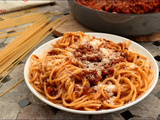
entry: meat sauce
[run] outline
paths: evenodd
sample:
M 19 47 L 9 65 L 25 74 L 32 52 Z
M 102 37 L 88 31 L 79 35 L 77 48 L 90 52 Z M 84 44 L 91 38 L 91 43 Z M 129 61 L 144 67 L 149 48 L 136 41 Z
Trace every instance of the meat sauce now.
M 128 49 L 126 48 L 122 48 L 121 44 L 114 44 L 113 46 L 113 42 L 110 42 L 104 39 L 101 45 L 102 46 L 94 46 L 92 45 L 88 42 L 82 44 L 78 46 L 78 48 L 73 52 L 74 56 L 77 60 L 82 62 L 85 67 L 84 67 L 82 72 L 82 76 L 86 76 L 84 77 L 89 81 L 91 85 L 97 85 L 99 81 L 100 81 L 108 77 L 110 77 L 113 75 L 114 69 L 113 70 L 114 65 L 120 62 L 123 62 L 128 61 L 127 58 L 130 57 L 126 55 L 128 54 L 124 52 L 126 51 L 122 49 Z M 102 52 L 105 50 L 111 51 L 108 56 L 104 55 L 106 54 Z M 120 47 L 121 49 L 122 50 L 115 49 L 115 47 Z
M 94 9 L 107 12 L 119 13 L 130 14 L 136 14 L 153 13 L 160 12 L 160 0 L 76 0 L 78 3 L 84 6 Z

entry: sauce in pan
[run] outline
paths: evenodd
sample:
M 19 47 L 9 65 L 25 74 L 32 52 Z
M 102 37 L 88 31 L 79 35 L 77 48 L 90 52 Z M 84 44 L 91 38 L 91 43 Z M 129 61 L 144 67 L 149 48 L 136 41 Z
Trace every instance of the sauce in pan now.
M 76 0 L 78 3 L 87 7 L 98 10 L 108 12 L 117 13 L 132 14 L 136 14 L 153 13 L 160 12 L 160 0 Z

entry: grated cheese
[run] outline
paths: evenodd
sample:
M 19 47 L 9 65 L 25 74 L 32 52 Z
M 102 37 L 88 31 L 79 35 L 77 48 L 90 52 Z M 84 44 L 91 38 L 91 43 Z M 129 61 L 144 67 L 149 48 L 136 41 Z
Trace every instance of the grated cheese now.
M 100 76 L 101 74 L 101 70 L 99 69 L 97 69 L 97 72 Z
M 112 97 L 110 97 L 107 101 L 109 104 L 114 105 L 114 99 L 117 97 L 114 96 Z
M 110 95 L 108 96 L 113 96 L 115 94 L 111 92 L 107 93 Z
M 67 52 L 68 55 L 73 56 L 74 56 L 73 53 L 69 52 Z
M 104 58 L 103 57 L 102 62 L 107 63 L 111 62 L 110 61 L 108 58 Z
M 108 86 L 103 89 L 109 92 L 107 93 L 111 96 L 113 96 L 114 93 L 112 92 L 116 87 L 116 86 L 112 84 L 110 85 L 106 85 Z
M 97 47 L 101 45 L 103 43 L 100 41 L 95 39 L 92 41 L 90 41 L 90 43 L 93 47 Z
M 99 49 L 101 50 L 103 54 L 106 54 L 104 55 L 108 57 L 110 54 L 108 50 L 109 49 L 101 48 Z
M 116 86 L 112 84 L 108 85 L 103 89 L 106 90 L 109 92 L 112 92 L 114 88 L 115 90 Z
M 116 59 L 116 54 L 111 54 L 109 58 L 112 59 Z
M 130 64 L 129 68 L 131 69 L 135 69 L 136 67 L 137 66 L 133 63 L 131 64 Z
M 48 62 L 47 65 L 48 66 L 52 66 L 53 65 L 52 62 Z
M 95 86 L 93 86 L 94 91 L 95 90 L 98 90 L 100 86 L 101 87 L 105 84 L 99 83 Z
M 94 63 L 89 63 L 88 65 L 88 69 L 94 69 L 95 68 Z
M 88 36 L 84 36 L 82 39 L 82 44 L 81 42 L 82 46 L 84 44 L 86 44 L 86 42 L 90 40 Z
M 98 90 L 98 86 L 93 86 L 93 88 L 94 90 Z

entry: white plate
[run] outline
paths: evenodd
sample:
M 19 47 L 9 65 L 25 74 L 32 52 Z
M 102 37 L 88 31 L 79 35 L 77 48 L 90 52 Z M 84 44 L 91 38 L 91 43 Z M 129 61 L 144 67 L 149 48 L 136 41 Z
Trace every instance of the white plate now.
M 31 55 L 35 54 L 38 55 L 42 53 L 46 50 L 52 47 L 51 44 L 51 43 L 55 43 L 59 38 L 56 38 L 44 44 L 34 51 L 30 56 L 26 62 L 24 70 L 24 75 L 25 81 L 28 87 L 34 95 L 38 97 L 41 100 L 47 104 L 56 108 L 69 112 L 83 114 L 98 114 L 109 113 L 121 110 L 129 107 L 134 105 L 142 100 L 148 95 L 150 94 L 150 93 L 153 89 L 157 83 L 158 79 L 158 76 L 159 72 L 157 63 L 152 55 L 143 47 L 136 43 L 132 41 L 131 46 L 130 44 L 129 50 L 136 52 L 143 55 L 144 56 L 148 58 L 148 61 L 152 62 L 152 65 L 154 73 L 154 78 L 152 82 L 150 87 L 143 96 L 139 98 L 135 101 L 131 103 L 125 105 L 121 107 L 112 109 L 96 111 L 84 111 L 76 110 L 64 107 L 53 103 L 49 101 L 42 95 L 33 88 L 33 87 L 29 82 L 29 67 L 31 59 Z M 91 32 L 93 33 L 87 33 L 85 34 L 93 35 L 98 38 L 104 38 L 108 40 L 110 40 L 116 43 L 122 42 L 125 41 L 129 41 L 128 39 L 118 36 L 109 34 L 101 33 L 97 33 Z

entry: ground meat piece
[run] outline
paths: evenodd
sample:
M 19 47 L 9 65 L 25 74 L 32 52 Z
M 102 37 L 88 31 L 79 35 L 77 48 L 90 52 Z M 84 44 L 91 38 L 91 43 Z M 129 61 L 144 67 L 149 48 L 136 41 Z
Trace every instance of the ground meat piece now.
M 84 85 L 83 89 L 83 93 L 87 95 L 89 95 L 93 90 L 93 89 Z
M 102 72 L 102 77 L 105 78 L 108 76 L 112 76 L 114 72 L 114 69 L 112 68 L 108 69 L 102 69 L 101 74 Z
M 84 75 L 88 81 L 89 81 L 91 85 L 97 85 L 98 84 L 98 80 L 99 82 L 102 78 L 102 76 L 101 75 L 97 73 L 97 70 L 93 70 L 87 71 L 89 70 L 83 70 L 82 73 L 83 77 Z
M 126 62 L 126 60 L 122 57 L 118 57 L 117 59 L 113 59 L 112 62 L 113 66 L 114 65 L 121 62 Z
M 87 54 L 86 53 L 91 51 L 91 53 L 94 49 L 93 46 L 88 43 L 84 44 L 79 45 L 79 48 L 75 50 L 77 51 L 74 52 L 75 55 L 78 51 L 79 52 L 83 54 Z
M 127 53 L 124 51 L 120 53 L 120 56 L 124 58 L 125 60 L 127 56 Z
M 101 51 L 97 48 L 93 48 L 93 46 L 91 44 L 87 43 L 85 44 L 83 44 L 79 45 L 78 49 L 75 50 L 73 54 L 74 54 L 74 55 L 77 59 L 83 61 L 87 61 L 85 60 L 92 62 L 101 62 L 103 55 Z
M 47 89 L 47 93 L 51 95 L 51 96 L 55 96 L 58 92 L 57 88 L 53 87 L 48 87 Z
M 54 50 L 52 50 L 48 52 L 48 56 L 54 55 L 58 55 L 60 52 L 53 49 Z
M 82 57 L 82 53 L 80 52 L 74 52 L 75 57 Z
M 94 62 L 101 62 L 103 55 L 99 53 L 100 54 L 96 54 L 90 55 L 86 57 L 87 59 L 87 61 Z
M 109 74 L 108 70 L 104 69 L 103 68 L 101 72 L 102 74 L 103 79 L 104 78 Z

